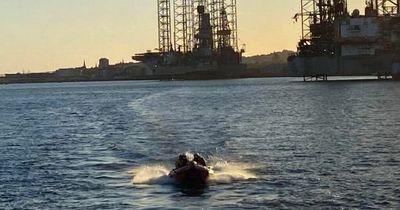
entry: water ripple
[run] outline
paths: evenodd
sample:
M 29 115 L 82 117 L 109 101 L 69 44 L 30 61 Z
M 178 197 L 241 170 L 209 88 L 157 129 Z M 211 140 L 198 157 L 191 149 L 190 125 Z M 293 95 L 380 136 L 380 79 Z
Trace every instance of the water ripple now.
M 247 80 L 158 82 L 154 81 L 7 85 L 0 88 L 0 209 L 184 209 L 200 207 L 210 209 L 396 209 L 400 208 L 399 138 L 400 110 L 399 83 L 388 82 L 348 83 L 304 83 L 294 82 L 290 79 L 253 79 Z M 214 177 L 205 189 L 197 190 L 180 189 L 170 183 L 166 175 L 173 166 L 176 155 L 185 151 L 202 153 L 215 169 Z

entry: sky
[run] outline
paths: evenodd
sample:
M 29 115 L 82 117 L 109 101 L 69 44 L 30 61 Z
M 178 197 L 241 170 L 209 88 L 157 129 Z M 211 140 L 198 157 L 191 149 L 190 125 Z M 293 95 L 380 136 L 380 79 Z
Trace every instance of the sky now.
M 100 58 L 104 57 L 109 58 L 111 63 L 126 62 L 132 62 L 131 55 L 153 49 L 158 48 L 157 27 L 157 0 L 0 0 L 0 74 L 21 72 L 42 72 L 53 71 L 59 68 L 82 66 L 85 60 L 88 67 L 95 66 Z M 292 17 L 300 11 L 300 0 L 238 0 L 239 45 L 246 44 L 246 55 L 265 54 L 286 49 L 295 50 L 301 33 L 301 23 L 294 23 Z M 358 8 L 362 10 L 365 0 L 349 0 L 350 9 Z

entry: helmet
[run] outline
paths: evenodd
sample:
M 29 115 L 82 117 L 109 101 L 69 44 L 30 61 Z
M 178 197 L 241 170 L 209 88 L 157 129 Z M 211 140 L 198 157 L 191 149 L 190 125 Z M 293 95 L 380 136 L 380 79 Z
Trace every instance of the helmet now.
M 187 156 L 185 154 L 181 154 L 180 156 L 179 154 L 179 160 L 187 160 Z

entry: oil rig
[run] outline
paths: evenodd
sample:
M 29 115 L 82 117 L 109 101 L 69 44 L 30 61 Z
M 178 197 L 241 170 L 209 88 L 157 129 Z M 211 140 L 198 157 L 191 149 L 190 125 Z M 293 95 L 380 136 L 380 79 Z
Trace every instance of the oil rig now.
M 398 62 L 400 49 L 400 0 L 366 0 L 365 14 L 361 15 L 359 10 L 355 10 L 350 14 L 348 10 L 347 0 L 300 0 L 301 6 L 301 11 L 293 17 L 296 21 L 301 20 L 302 29 L 301 40 L 299 41 L 297 53 L 288 59 L 289 71 L 296 76 L 303 76 L 305 80 L 312 80 L 313 78 L 327 80 L 328 76 L 378 75 L 378 77 L 391 75 L 391 65 Z
M 246 67 L 242 62 L 242 54 L 246 51 L 238 48 L 238 40 L 237 7 L 236 0 L 157 0 L 158 10 L 158 47 L 154 53 L 150 51 L 132 56 L 134 60 L 143 62 L 152 70 L 155 77 L 163 79 L 204 79 L 227 78 L 243 77 L 246 73 Z

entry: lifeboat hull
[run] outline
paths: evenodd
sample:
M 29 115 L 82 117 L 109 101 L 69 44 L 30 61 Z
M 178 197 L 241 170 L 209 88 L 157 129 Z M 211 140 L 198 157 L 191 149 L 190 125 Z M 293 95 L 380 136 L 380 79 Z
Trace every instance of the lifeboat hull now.
M 190 162 L 187 166 L 171 171 L 170 175 L 169 176 L 174 179 L 174 180 L 177 184 L 188 185 L 205 185 L 209 177 L 209 170 L 208 168 L 198 164 L 194 162 Z

